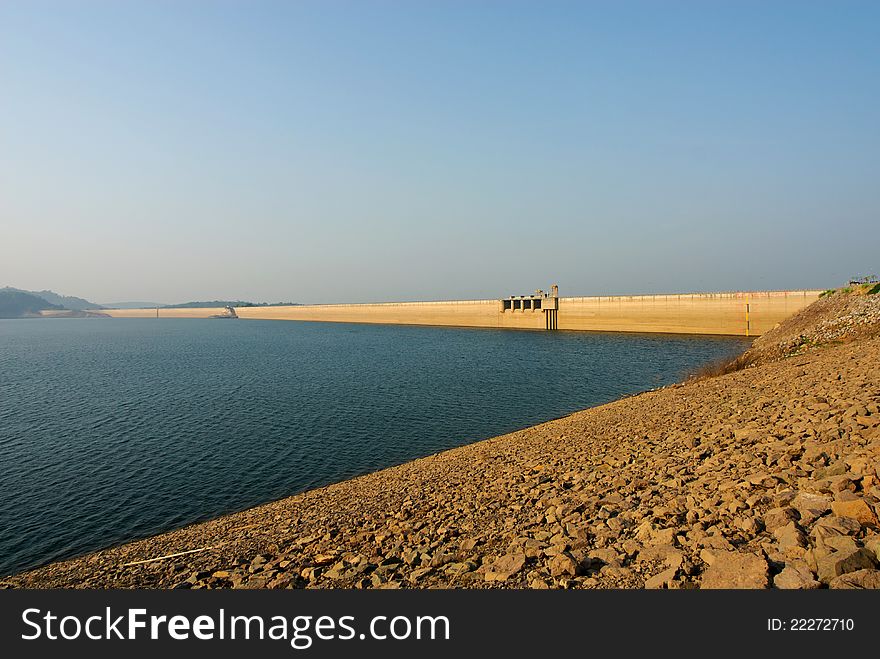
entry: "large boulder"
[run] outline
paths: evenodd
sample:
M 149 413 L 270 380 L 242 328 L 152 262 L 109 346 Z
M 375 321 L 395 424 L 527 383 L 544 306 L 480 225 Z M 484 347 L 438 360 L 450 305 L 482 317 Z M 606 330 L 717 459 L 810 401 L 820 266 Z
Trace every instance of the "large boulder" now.
M 499 581 L 505 581 L 518 572 L 524 567 L 526 560 L 525 554 L 521 553 L 514 553 L 502 556 L 494 561 L 487 569 L 484 576 L 485 580 L 490 582 Z
M 790 506 L 771 509 L 767 511 L 763 517 L 763 522 L 766 530 L 771 532 L 780 527 L 787 526 L 790 522 L 800 520 L 800 514 L 796 509 Z
M 830 581 L 829 587 L 833 589 L 880 589 L 880 570 L 868 569 L 863 569 L 838 576 Z
M 839 499 L 834 501 L 831 505 L 833 514 L 838 516 L 857 520 L 862 525 L 869 525 L 876 526 L 878 523 L 878 517 L 866 501 L 860 498 L 854 498 L 843 500 Z
M 768 587 L 768 565 L 765 557 L 753 554 L 723 551 L 715 551 L 712 557 L 712 563 L 702 575 L 701 589 L 762 589 Z
M 867 549 L 862 548 L 852 551 L 836 551 L 819 559 L 817 563 L 817 570 L 820 581 L 827 584 L 837 577 L 849 573 L 865 569 L 873 569 L 875 565 L 873 557 Z
M 785 566 L 780 574 L 775 576 L 773 582 L 775 587 L 779 589 L 815 589 L 820 588 L 822 584 L 814 578 L 814 575 L 806 564 L 802 562 L 794 562 Z

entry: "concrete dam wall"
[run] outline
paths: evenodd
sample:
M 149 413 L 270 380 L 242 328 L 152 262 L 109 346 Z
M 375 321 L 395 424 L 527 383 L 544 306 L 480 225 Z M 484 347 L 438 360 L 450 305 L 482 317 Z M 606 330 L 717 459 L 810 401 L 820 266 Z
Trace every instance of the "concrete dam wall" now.
M 737 335 L 758 336 L 817 299 L 821 291 L 792 291 L 672 294 L 666 295 L 559 297 L 554 322 L 556 330 Z M 526 298 L 524 302 L 503 300 L 471 300 L 461 301 L 315 305 L 271 307 L 240 307 L 235 310 L 241 319 L 267 319 L 286 320 L 526 329 L 548 329 L 547 310 Z M 106 310 L 101 313 L 114 317 L 204 318 L 224 313 L 223 308 L 191 308 L 183 309 L 151 309 Z

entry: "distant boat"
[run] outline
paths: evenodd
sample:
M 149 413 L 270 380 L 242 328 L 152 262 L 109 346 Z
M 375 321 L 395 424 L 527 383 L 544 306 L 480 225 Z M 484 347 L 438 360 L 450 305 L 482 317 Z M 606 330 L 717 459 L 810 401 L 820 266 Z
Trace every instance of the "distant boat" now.
M 224 313 L 220 314 L 212 315 L 208 318 L 219 319 L 239 319 L 233 306 L 226 306 Z

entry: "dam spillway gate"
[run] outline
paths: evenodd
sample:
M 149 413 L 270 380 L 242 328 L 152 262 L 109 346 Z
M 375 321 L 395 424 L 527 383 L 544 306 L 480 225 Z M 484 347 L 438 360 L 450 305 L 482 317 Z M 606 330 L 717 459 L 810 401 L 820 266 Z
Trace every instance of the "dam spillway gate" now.
M 532 313 L 541 312 L 544 316 L 545 330 L 558 330 L 558 311 L 559 303 L 558 286 L 554 284 L 549 293 L 539 289 L 530 295 L 511 296 L 500 300 L 500 313 Z

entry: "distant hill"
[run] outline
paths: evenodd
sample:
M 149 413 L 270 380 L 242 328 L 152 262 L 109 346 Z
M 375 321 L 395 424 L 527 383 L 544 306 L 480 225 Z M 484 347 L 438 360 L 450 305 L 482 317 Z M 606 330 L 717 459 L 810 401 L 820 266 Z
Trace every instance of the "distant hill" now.
M 267 303 L 236 300 L 193 301 L 171 305 L 154 302 L 140 301 L 117 302 L 98 304 L 85 299 L 73 296 L 64 296 L 49 290 L 31 291 L 10 287 L 0 288 L 0 294 L 4 295 L 3 299 L 8 306 L 0 314 L 7 313 L 12 315 L 0 315 L 0 317 L 19 317 L 23 314 L 36 315 L 37 311 L 49 309 L 79 311 L 107 309 L 181 308 L 218 307 L 232 306 L 237 307 L 286 306 L 299 306 L 299 303 L 287 302 Z M 20 298 L 12 294 L 20 294 L 41 300 L 43 302 L 27 301 L 28 297 Z
M 194 301 L 170 305 L 164 305 L 162 308 L 170 309 L 175 308 L 203 308 L 224 307 L 228 306 L 237 307 L 252 307 L 275 306 L 300 306 L 300 303 L 284 302 L 272 303 L 262 302 L 258 303 L 238 300 L 239 301 L 221 300 L 215 300 L 211 301 Z
M 63 306 L 51 303 L 42 297 L 30 293 L 8 288 L 0 289 L 0 318 L 18 318 L 34 316 L 39 316 L 39 312 L 43 310 L 63 310 Z
M 9 287 L 7 287 L 0 290 L 23 293 L 36 296 L 41 298 L 52 305 L 56 305 L 60 308 L 80 311 L 90 309 L 100 309 L 102 306 L 89 301 L 75 296 L 64 296 L 49 290 L 37 291 L 30 291 Z
M 128 301 L 126 302 L 119 302 L 101 303 L 101 308 L 108 309 L 141 309 L 150 308 L 165 307 L 164 303 L 151 302 L 147 301 Z

